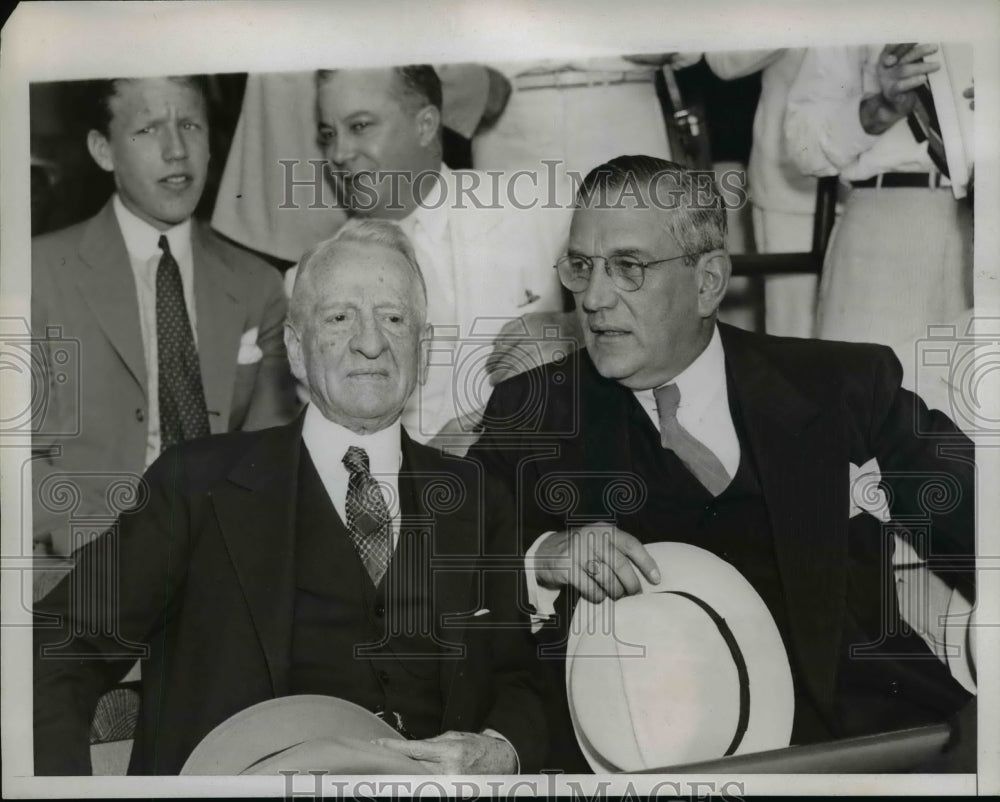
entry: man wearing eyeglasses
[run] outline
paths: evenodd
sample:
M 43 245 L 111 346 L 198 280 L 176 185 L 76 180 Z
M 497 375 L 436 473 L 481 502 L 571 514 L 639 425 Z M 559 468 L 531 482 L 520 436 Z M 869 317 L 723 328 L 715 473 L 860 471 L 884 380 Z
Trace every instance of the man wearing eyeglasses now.
M 543 626 L 540 637 L 563 643 L 575 600 L 617 599 L 640 591 L 639 573 L 655 584 L 661 579 L 643 543 L 672 539 L 705 548 L 738 568 L 765 601 L 782 635 L 795 680 L 794 745 L 946 721 L 970 698 L 917 635 L 902 627 L 892 583 L 891 543 L 903 524 L 921 555 L 948 560 L 953 583 L 971 586 L 974 543 L 974 459 L 972 443 L 949 420 L 900 387 L 901 367 L 887 347 L 760 336 L 716 322 L 730 276 L 725 211 L 716 188 L 697 183 L 698 175 L 659 158 L 619 157 L 588 173 L 577 195 L 567 255 L 555 265 L 562 283 L 573 294 L 586 348 L 497 385 L 487 408 L 483 438 L 469 453 L 515 492 L 528 566 L 528 596 Z M 553 660 L 549 718 L 556 723 L 548 768 L 588 771 L 575 742 L 566 704 L 563 662 Z M 877 476 L 867 494 L 855 478 Z

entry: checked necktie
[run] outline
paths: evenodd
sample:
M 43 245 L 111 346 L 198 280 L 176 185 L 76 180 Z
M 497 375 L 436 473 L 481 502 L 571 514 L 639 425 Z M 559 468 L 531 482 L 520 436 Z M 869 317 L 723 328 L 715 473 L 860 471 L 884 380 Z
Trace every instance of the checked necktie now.
M 731 479 L 725 468 L 713 452 L 681 426 L 677 419 L 676 415 L 680 400 L 680 391 L 676 384 L 670 384 L 656 389 L 654 393 L 660 425 L 661 444 L 664 448 L 672 450 L 693 475 L 715 496 L 720 495 L 730 483 Z
M 366 450 L 351 445 L 341 460 L 350 473 L 346 503 L 347 525 L 358 553 L 373 583 L 377 586 L 385 573 L 392 553 L 392 527 L 388 508 L 378 482 L 371 474 Z
M 163 252 L 156 274 L 156 309 L 159 417 L 160 423 L 161 451 L 178 442 L 208 435 L 210 431 L 198 356 L 185 303 L 182 282 L 178 265 L 171 253 L 167 237 L 161 234 L 157 244 Z

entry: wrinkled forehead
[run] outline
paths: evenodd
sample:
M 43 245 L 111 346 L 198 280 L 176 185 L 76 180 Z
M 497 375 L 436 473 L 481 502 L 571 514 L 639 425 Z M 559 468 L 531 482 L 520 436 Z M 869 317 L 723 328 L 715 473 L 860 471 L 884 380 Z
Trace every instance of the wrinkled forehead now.
M 577 206 L 573 213 L 568 246 L 569 252 L 590 255 L 611 255 L 615 253 L 624 253 L 662 257 L 675 250 L 680 251 L 680 247 L 669 230 L 667 216 L 676 213 L 644 203 L 629 203 L 620 204 Z

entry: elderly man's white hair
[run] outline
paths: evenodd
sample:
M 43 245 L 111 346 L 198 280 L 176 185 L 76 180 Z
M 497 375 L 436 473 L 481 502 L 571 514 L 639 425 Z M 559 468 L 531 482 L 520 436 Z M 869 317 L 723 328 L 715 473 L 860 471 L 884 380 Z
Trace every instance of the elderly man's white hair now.
M 423 318 L 426 314 L 427 296 L 426 284 L 411 243 L 405 233 L 394 223 L 383 220 L 363 218 L 353 218 L 345 223 L 334 236 L 319 243 L 305 253 L 299 262 L 289 309 L 289 319 L 293 325 L 300 323 L 311 298 L 308 290 L 311 273 L 326 263 L 331 252 L 335 250 L 338 243 L 350 242 L 354 243 L 378 245 L 397 252 L 402 256 L 417 278 L 423 303 L 421 311 Z

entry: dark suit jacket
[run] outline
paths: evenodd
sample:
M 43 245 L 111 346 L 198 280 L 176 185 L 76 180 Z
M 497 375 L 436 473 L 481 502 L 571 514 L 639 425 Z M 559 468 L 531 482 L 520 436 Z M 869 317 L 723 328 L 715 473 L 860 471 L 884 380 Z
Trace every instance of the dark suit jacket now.
M 918 551 L 938 567 L 966 569 L 950 576 L 968 580 L 974 548 L 974 454 L 971 442 L 942 413 L 930 412 L 916 396 L 900 388 L 901 366 L 887 347 L 759 336 L 720 324 L 731 396 L 737 401 L 768 512 L 790 629 L 791 659 L 816 706 L 834 732 L 839 658 L 847 642 L 854 642 L 859 632 L 877 639 L 880 633 L 900 631 L 891 567 L 892 540 L 879 521 L 865 513 L 850 518 L 850 463 L 860 466 L 875 456 L 889 491 L 893 520 L 909 529 Z M 525 549 L 541 531 L 565 529 L 568 521 L 610 521 L 646 542 L 668 539 L 670 520 L 659 520 L 641 494 L 656 494 L 656 487 L 640 487 L 630 451 L 629 417 L 637 403 L 631 391 L 599 375 L 584 350 L 560 364 L 551 364 L 504 382 L 495 389 L 487 409 L 485 434 L 468 455 L 505 483 L 518 500 L 522 545 Z M 899 661 L 892 664 L 902 677 L 937 662 Z M 886 682 L 886 694 L 897 693 L 899 679 Z
M 51 536 L 55 552 L 66 553 L 69 547 L 69 518 L 106 517 L 105 526 L 122 510 L 114 508 L 112 488 L 123 479 L 134 483 L 144 470 L 148 420 L 147 378 L 134 277 L 111 200 L 95 217 L 66 229 L 36 238 L 32 244 L 32 334 L 44 344 L 39 354 L 48 361 L 47 385 L 34 387 L 41 401 L 34 422 L 35 538 Z M 216 433 L 276 425 L 291 420 L 297 407 L 283 342 L 283 324 L 287 305 L 278 272 L 263 261 L 223 241 L 197 220 L 191 226 L 198 352 L 211 432 Z M 254 363 L 237 364 L 241 335 L 256 326 L 259 330 L 257 343 L 264 356 Z M 71 511 L 59 502 L 57 479 L 73 487 L 80 498 Z M 59 361 L 59 353 L 69 353 L 69 362 Z
M 189 442 L 168 451 L 147 471 L 148 502 L 138 511 L 122 515 L 116 528 L 79 551 L 76 570 L 36 607 L 35 702 L 35 774 L 89 774 L 88 728 L 98 697 L 125 674 L 139 647 L 148 650 L 142 665 L 142 706 L 129 772 L 144 774 L 176 774 L 200 739 L 226 718 L 260 701 L 288 694 L 295 590 L 294 535 L 302 418 L 286 426 L 252 433 L 236 433 Z M 515 603 L 519 558 L 512 548 L 506 559 L 495 548 L 505 512 L 486 513 L 501 496 L 472 464 L 411 442 L 404 432 L 400 492 L 403 519 L 431 524 L 434 551 L 433 592 L 436 633 L 443 641 L 464 647 L 465 657 L 442 659 L 443 730 L 477 731 L 490 726 L 512 741 L 524 771 L 537 770 L 544 752 L 546 727 L 531 675 L 532 646 L 526 626 L 500 626 L 518 621 Z M 78 604 L 79 599 L 95 599 L 114 586 L 114 621 L 101 621 L 99 604 Z M 516 570 L 484 572 L 482 567 L 498 562 Z M 410 499 L 422 499 L 419 509 L 406 509 Z

